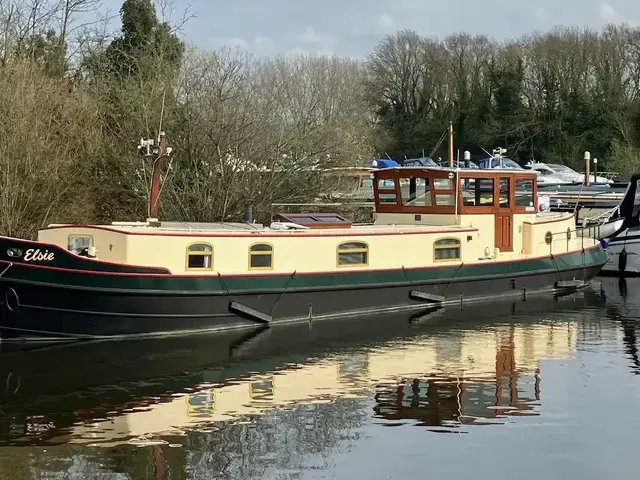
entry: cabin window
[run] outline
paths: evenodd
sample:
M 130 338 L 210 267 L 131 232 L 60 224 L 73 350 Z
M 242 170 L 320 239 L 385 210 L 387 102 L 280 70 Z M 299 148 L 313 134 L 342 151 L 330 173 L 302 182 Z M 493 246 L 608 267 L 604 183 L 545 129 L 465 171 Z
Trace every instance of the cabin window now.
M 437 178 L 439 179 L 434 179 L 434 188 L 437 190 L 452 190 L 453 188 L 453 184 L 452 179 L 446 178 Z
M 339 245 L 337 249 L 337 266 L 364 266 L 368 265 L 368 245 L 363 242 L 346 242 Z
M 76 254 L 78 254 L 89 247 L 93 245 L 93 237 L 90 235 L 68 235 L 68 250 Z
M 521 207 L 534 207 L 534 196 L 533 185 L 534 179 L 515 179 L 515 200 L 516 206 Z
M 378 179 L 378 188 L 381 189 L 395 189 L 395 180 L 393 179 Z
M 249 252 L 249 269 L 269 269 L 273 268 L 273 246 L 266 243 L 259 243 L 251 246 Z
M 197 243 L 189 246 L 187 250 L 187 269 L 212 269 L 213 263 L 213 249 L 212 245 L 204 243 Z
M 378 195 L 378 199 L 380 203 L 385 204 L 396 204 L 397 202 L 397 198 L 395 193 L 380 193 L 379 191 Z
M 510 208 L 510 187 L 509 178 L 499 178 L 499 208 Z
M 444 261 L 457 260 L 461 259 L 461 244 L 460 240 L 453 238 L 444 238 L 446 239 L 441 239 L 434 242 L 434 261 Z
M 260 378 L 250 383 L 249 388 L 250 398 L 253 400 L 267 400 L 272 398 L 274 394 L 275 390 L 275 378 L 272 376 L 264 378 Z
M 474 178 L 473 182 L 469 182 L 467 189 L 463 193 L 463 206 L 476 206 L 481 207 L 494 205 L 494 179 L 490 178 Z
M 401 182 L 402 202 L 404 206 L 431 206 L 431 198 L 429 182 L 429 178 L 425 178 L 411 177 L 404 186 Z
M 435 200 L 436 206 L 451 206 L 455 205 L 455 195 L 451 194 L 436 194 L 435 196 Z

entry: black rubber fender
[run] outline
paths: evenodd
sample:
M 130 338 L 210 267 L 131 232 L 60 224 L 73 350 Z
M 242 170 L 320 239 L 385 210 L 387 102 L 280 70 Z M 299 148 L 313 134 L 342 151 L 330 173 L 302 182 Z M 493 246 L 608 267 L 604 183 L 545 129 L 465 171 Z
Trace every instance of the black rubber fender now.
M 627 254 L 626 247 L 623 247 L 623 248 L 619 255 L 618 268 L 620 272 L 624 272 L 626 270 L 627 262 Z

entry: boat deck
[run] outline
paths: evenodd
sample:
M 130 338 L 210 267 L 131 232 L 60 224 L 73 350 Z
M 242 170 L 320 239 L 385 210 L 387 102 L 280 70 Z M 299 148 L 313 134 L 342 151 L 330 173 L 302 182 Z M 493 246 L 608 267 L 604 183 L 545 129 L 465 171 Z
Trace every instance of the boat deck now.
M 197 235 L 209 234 L 217 235 L 245 233 L 264 234 L 300 235 L 311 234 L 315 236 L 325 234 L 329 236 L 348 230 L 353 235 L 363 234 L 420 233 L 468 230 L 473 229 L 468 226 L 452 225 L 390 225 L 354 224 L 340 228 L 279 229 L 259 224 L 251 224 L 230 222 L 220 223 L 198 223 L 162 222 L 161 226 L 151 226 L 141 222 L 140 224 L 88 225 L 80 227 L 108 230 L 127 234 L 160 235 L 192 234 Z M 55 224 L 45 227 L 49 229 L 79 227 L 79 225 L 71 225 Z

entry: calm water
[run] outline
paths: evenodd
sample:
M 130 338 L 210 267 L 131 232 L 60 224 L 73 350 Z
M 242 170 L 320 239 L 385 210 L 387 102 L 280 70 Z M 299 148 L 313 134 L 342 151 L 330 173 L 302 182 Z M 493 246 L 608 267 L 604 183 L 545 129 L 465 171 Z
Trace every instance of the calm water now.
M 0 479 L 110 479 L 313 478 L 366 479 L 402 478 L 491 479 L 504 476 L 520 479 L 633 479 L 640 470 L 640 363 L 636 333 L 640 320 L 640 280 L 597 279 L 592 289 L 574 295 L 452 309 L 412 321 L 405 316 L 317 323 L 219 336 L 42 348 L 26 352 L 3 344 L 0 359 Z

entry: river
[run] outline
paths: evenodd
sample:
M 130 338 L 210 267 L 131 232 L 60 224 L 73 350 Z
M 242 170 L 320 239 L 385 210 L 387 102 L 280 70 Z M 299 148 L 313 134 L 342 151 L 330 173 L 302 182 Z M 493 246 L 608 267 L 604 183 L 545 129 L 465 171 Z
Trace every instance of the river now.
M 122 342 L 100 342 L 32 348 L 2 344 L 0 350 L 0 479 L 299 479 L 492 478 L 503 476 L 520 479 L 633 479 L 640 470 L 636 436 L 640 428 L 640 364 L 637 335 L 640 318 L 640 279 L 596 278 L 590 288 L 570 295 L 528 298 L 520 301 L 453 307 L 420 317 L 403 315 L 336 320 L 219 335 Z

